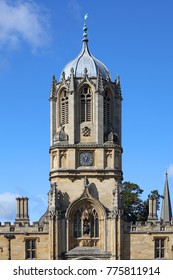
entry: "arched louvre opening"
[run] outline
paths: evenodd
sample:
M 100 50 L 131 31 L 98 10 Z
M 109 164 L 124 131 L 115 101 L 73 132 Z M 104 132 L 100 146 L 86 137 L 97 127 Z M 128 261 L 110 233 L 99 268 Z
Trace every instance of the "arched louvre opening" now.
M 81 91 L 80 94 L 80 115 L 81 123 L 84 122 L 91 122 L 92 120 L 92 97 L 91 88 L 87 86 L 84 86 Z
M 108 130 L 109 130 L 111 126 L 111 95 L 110 91 L 106 90 L 104 93 L 104 125 L 107 131 Z
M 63 125 L 68 124 L 69 120 L 69 102 L 68 95 L 66 90 L 64 90 L 61 92 L 60 103 L 60 119 L 61 125 Z

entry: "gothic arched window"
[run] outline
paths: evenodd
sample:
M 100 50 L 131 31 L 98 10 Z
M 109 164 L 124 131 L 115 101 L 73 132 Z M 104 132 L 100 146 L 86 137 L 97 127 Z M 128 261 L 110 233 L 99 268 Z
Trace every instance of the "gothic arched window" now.
M 92 118 L 92 96 L 90 87 L 86 86 L 84 86 L 81 91 L 80 94 L 80 112 L 81 122 L 91 122 Z
M 109 130 L 111 123 L 111 94 L 107 89 L 104 93 L 104 126 Z
M 79 210 L 77 210 L 74 217 L 74 237 L 76 238 L 81 237 L 82 233 L 81 228 L 82 226 L 81 213 Z
M 68 123 L 69 121 L 69 104 L 68 95 L 66 90 L 64 90 L 61 92 L 60 101 L 60 121 L 61 125 L 64 125 Z
M 74 237 L 77 238 L 86 236 L 86 235 L 91 237 L 91 238 L 95 237 L 95 238 L 99 237 L 99 222 L 98 215 L 95 209 L 86 209 L 82 211 L 82 209 L 78 209 L 80 210 L 77 210 L 74 216 Z

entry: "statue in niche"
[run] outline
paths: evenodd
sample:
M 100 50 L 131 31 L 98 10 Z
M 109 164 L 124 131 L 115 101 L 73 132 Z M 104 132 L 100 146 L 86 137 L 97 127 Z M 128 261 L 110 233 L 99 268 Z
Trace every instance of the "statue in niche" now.
M 87 236 L 90 232 L 90 230 L 89 221 L 86 217 L 83 222 L 83 234 L 87 234 Z

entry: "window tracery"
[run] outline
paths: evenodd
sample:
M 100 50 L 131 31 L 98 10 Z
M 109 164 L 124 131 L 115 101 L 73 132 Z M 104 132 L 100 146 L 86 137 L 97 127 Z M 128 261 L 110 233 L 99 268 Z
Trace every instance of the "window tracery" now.
M 81 122 L 91 122 L 92 118 L 92 96 L 90 87 L 86 86 L 84 87 L 83 87 L 80 93 L 80 108 Z
M 93 237 L 97 238 L 98 236 L 99 238 L 99 221 L 97 211 L 93 208 L 87 208 L 83 209 L 81 208 L 77 210 L 74 216 L 74 237 L 77 238 L 88 236 L 92 238 Z
M 64 125 L 68 123 L 69 121 L 69 105 L 68 94 L 66 90 L 65 89 L 61 92 L 60 101 L 60 119 L 61 125 Z
M 77 210 L 74 217 L 74 236 L 75 238 L 80 237 L 82 236 L 81 225 L 81 212 L 78 210 Z

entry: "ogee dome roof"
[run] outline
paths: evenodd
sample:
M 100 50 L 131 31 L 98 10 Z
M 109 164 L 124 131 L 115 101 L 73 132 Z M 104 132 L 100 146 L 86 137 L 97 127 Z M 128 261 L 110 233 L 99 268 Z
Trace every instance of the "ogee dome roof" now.
M 62 74 L 64 71 L 66 79 L 69 77 L 70 77 L 70 72 L 73 67 L 74 71 L 74 76 L 77 77 L 83 77 L 85 69 L 87 69 L 87 75 L 90 77 L 97 77 L 98 75 L 98 73 L 99 69 L 101 74 L 102 74 L 103 79 L 106 79 L 109 75 L 109 73 L 105 65 L 97 59 L 92 55 L 91 54 L 89 50 L 88 45 L 87 32 L 86 34 L 87 29 L 86 24 L 86 19 L 84 23 L 84 29 L 83 27 L 84 32 L 83 37 L 83 44 L 82 49 L 79 55 L 73 60 L 68 63 L 64 68 L 61 74 L 60 79 L 62 78 Z

